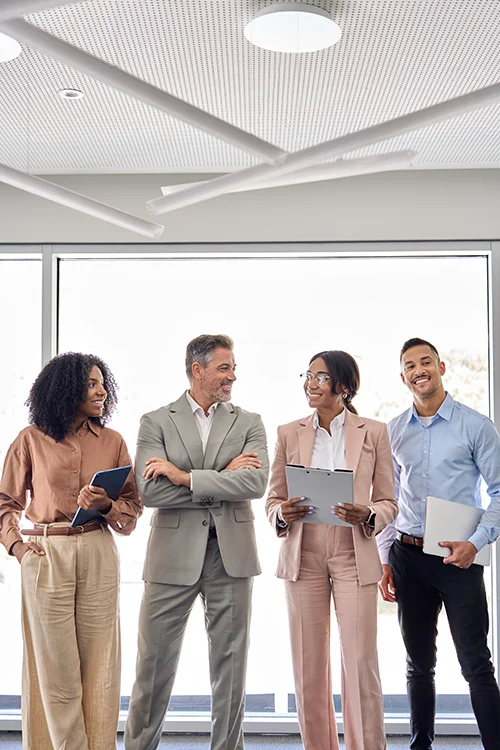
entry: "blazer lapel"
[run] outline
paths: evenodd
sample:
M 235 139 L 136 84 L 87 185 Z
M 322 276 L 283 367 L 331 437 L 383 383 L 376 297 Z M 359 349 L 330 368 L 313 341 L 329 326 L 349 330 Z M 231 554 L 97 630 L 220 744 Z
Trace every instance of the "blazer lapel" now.
M 177 430 L 181 440 L 189 456 L 193 469 L 202 467 L 203 461 L 203 447 L 193 412 L 184 393 L 184 395 L 170 407 L 170 416 Z
M 214 415 L 203 462 L 203 468 L 211 468 L 213 467 L 222 444 L 226 436 L 233 424 L 236 418 L 234 407 L 229 403 L 224 404 L 222 403 L 218 405 Z
M 346 410 L 344 427 L 346 454 L 346 465 L 348 469 L 356 472 L 361 454 L 367 431 L 365 424 L 362 418 Z
M 300 421 L 299 426 L 296 433 L 298 442 L 299 454 L 300 464 L 310 468 L 312 457 L 315 438 L 315 430 L 313 426 L 313 415 Z

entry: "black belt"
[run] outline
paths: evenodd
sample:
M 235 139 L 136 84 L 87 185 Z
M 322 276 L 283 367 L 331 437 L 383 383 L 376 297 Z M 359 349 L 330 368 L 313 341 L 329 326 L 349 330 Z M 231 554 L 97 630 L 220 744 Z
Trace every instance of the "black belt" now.
M 421 547 L 423 547 L 424 541 L 423 537 L 414 536 L 397 531 L 396 536 L 397 540 L 405 544 Z
M 217 534 L 215 526 L 209 528 L 208 538 L 211 539 L 217 538 Z

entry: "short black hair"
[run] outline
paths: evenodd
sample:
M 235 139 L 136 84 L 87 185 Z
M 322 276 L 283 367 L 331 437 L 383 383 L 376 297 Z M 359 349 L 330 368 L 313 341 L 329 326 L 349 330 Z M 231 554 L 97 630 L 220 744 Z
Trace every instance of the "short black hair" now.
M 417 337 L 406 340 L 403 345 L 400 352 L 400 363 L 402 360 L 403 356 L 406 352 L 408 350 L 417 346 L 427 346 L 435 353 L 440 361 L 440 356 L 438 350 L 433 344 L 426 340 Z
M 315 360 L 319 358 L 323 359 L 330 377 L 331 389 L 332 394 L 340 393 L 342 389 L 346 389 L 347 393 L 344 400 L 345 407 L 354 414 L 358 413 L 352 404 L 352 400 L 358 392 L 360 384 L 360 375 L 358 366 L 355 360 L 351 355 L 344 351 L 338 350 L 327 350 L 316 354 L 310 359 L 309 366 Z
M 56 356 L 46 364 L 32 385 L 26 404 L 29 410 L 29 422 L 57 441 L 63 440 L 73 424 L 81 404 L 87 397 L 89 373 L 95 365 L 99 368 L 103 376 L 103 385 L 107 395 L 101 416 L 89 418 L 102 426 L 109 421 L 117 405 L 117 385 L 113 375 L 105 362 L 95 355 L 70 352 Z

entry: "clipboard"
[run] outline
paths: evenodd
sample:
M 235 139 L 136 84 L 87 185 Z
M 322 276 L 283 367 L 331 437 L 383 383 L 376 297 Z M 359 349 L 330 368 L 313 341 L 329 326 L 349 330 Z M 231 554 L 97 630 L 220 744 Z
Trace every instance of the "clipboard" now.
M 430 496 L 426 500 L 424 540 L 423 553 L 439 556 L 445 558 L 449 556 L 451 552 L 450 548 L 438 546 L 440 541 L 467 541 L 474 532 L 484 513 L 484 509 Z M 480 550 L 476 556 L 474 564 L 485 566 L 491 565 L 491 545 L 488 544 Z
M 117 500 L 128 476 L 132 467 L 130 465 L 97 472 L 96 471 L 89 485 L 99 487 L 105 489 L 108 496 L 112 501 Z M 99 511 L 93 510 L 87 510 L 79 507 L 76 513 L 70 524 L 72 527 L 81 526 L 95 519 L 103 519 L 104 517 Z
M 341 526 L 352 528 L 353 525 L 342 520 L 333 514 L 330 506 L 340 503 L 354 504 L 354 474 L 352 470 L 342 469 L 331 470 L 310 468 L 298 465 L 287 464 L 285 468 L 289 498 L 305 496 L 306 501 L 296 503 L 296 505 L 311 505 L 315 507 L 314 512 L 310 515 L 298 520 L 305 523 L 322 524 Z

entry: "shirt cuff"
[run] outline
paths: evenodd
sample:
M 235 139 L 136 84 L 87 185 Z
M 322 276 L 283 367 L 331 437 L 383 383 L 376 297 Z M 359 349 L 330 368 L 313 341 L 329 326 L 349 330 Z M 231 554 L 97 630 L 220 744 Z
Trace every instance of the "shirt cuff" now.
M 386 547 L 382 548 L 379 547 L 379 554 L 380 560 L 382 565 L 390 565 L 389 560 L 389 553 L 390 547 Z
M 475 546 L 478 552 L 487 544 L 489 540 L 489 536 L 488 531 L 482 528 L 478 528 L 467 541 L 471 542 Z
M 193 491 L 193 472 L 189 472 L 190 480 L 190 484 L 189 488 L 192 493 Z
M 109 522 L 120 523 L 122 518 L 122 514 L 120 510 L 116 506 L 114 501 L 111 501 L 111 506 L 110 510 L 106 513 L 102 513 L 102 516 Z
M 12 548 L 15 543 L 19 541 L 23 543 L 23 537 L 17 529 L 10 529 L 5 535 L 4 544 L 7 550 L 9 555 L 12 555 Z

